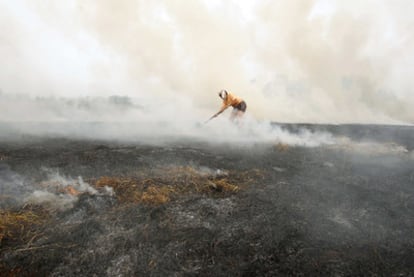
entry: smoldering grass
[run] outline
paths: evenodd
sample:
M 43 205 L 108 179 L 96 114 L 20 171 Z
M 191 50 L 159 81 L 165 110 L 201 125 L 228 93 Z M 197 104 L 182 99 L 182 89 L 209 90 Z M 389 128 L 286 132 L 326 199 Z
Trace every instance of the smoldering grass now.
M 275 147 L 277 151 L 281 152 L 285 152 L 289 150 L 290 146 L 287 144 L 279 142 L 280 143 L 277 143 Z
M 61 211 L 67 210 L 72 208 L 74 203 L 77 201 L 77 196 L 69 193 L 58 193 L 58 194 L 43 190 L 36 190 L 24 199 L 24 202 L 29 204 L 36 205 L 40 205 L 47 208 L 50 211 L 54 213 Z
M 220 198 L 225 198 L 238 193 L 249 186 L 253 181 L 264 178 L 263 171 L 256 169 L 245 171 L 224 171 L 205 167 L 185 166 L 168 166 L 154 169 L 147 169 L 126 177 L 114 176 L 105 176 L 85 182 L 97 191 L 113 191 L 113 195 L 118 201 L 120 207 L 125 207 L 129 204 L 135 205 L 160 206 L 183 197 L 194 195 L 199 195 L 203 197 Z M 32 251 L 48 248 L 67 248 L 74 247 L 74 245 L 56 244 L 37 244 L 45 235 L 43 231 L 45 226 L 58 215 L 61 210 L 53 208 L 48 201 L 35 204 L 26 204 L 17 210 L 0 210 L 0 242 L 1 250 L 11 249 L 15 252 Z M 67 195 L 73 198 L 77 198 L 82 194 L 92 194 L 90 189 L 79 189 L 79 184 L 70 182 L 63 185 L 55 180 L 40 184 L 43 188 L 54 192 L 44 191 L 55 196 L 51 202 L 61 202 L 62 198 L 55 198 L 63 195 Z M 0 262 L 0 270 L 3 266 L 2 272 L 11 272 L 19 269 Z
M 80 176 L 76 179 L 69 178 L 51 170 L 48 170 L 49 174 L 48 179 L 36 184 L 36 189 L 30 194 L 25 197 L 23 201 L 27 204 L 41 205 L 47 208 L 49 211 L 54 213 L 64 211 L 72 208 L 78 200 L 78 198 L 81 194 L 100 195 L 113 195 L 112 188 L 104 186 L 98 190 L 83 180 Z

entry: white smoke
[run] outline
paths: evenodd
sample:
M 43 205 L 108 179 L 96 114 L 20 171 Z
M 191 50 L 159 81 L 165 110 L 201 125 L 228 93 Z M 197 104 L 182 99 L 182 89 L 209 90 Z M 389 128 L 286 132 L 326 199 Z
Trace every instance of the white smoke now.
M 74 203 L 77 201 L 77 197 L 72 195 L 66 194 L 57 194 L 46 191 L 37 190 L 23 200 L 27 204 L 43 205 L 52 210 L 59 211 L 63 211 L 72 208 Z
M 383 143 L 372 141 L 354 141 L 347 137 L 337 137 L 335 140 L 335 144 L 331 145 L 330 147 L 347 151 L 366 155 L 371 157 L 385 155 L 405 155 L 411 152 L 404 146 L 394 142 L 383 142 Z
M 267 121 L 258 121 L 246 115 L 238 124 L 233 122 L 226 118 L 220 118 L 205 125 L 198 132 L 199 136 L 209 137 L 212 141 L 221 143 L 230 142 L 244 143 L 248 145 L 263 142 L 261 143 L 279 144 L 277 143 L 287 144 L 293 146 L 300 146 L 313 147 L 323 145 L 329 145 L 335 143 L 335 139 L 333 135 L 327 132 L 314 131 L 304 128 L 300 128 L 297 132 L 293 133 L 290 131 L 272 123 Z
M 225 87 L 247 100 L 249 115 L 266 121 L 343 123 L 347 122 L 370 123 L 409 123 L 414 120 L 410 107 L 414 104 L 412 72 L 414 42 L 411 32 L 413 5 L 409 0 L 385 1 L 292 0 L 280 1 L 189 1 L 184 4 L 180 1 L 74 1 L 64 2 L 29 0 L 4 1 L 0 2 L 0 24 L 7 27 L 0 30 L 0 56 L 2 63 L 0 70 L 0 121 L 49 121 L 125 121 L 154 122 L 166 122 L 179 132 L 189 126 L 183 124 L 188 116 L 201 122 L 217 111 L 221 104 L 215 92 Z M 58 103 L 54 106 L 34 104 L 27 96 L 73 99 L 98 96 L 107 97 L 111 95 L 124 95 L 139 101 L 145 112 L 128 110 L 124 113 L 109 108 L 107 112 L 98 102 L 93 101 L 90 109 L 71 109 Z
M 80 177 L 75 179 L 61 175 L 58 171 L 48 169 L 44 169 L 48 174 L 47 180 L 35 185 L 33 185 L 34 191 L 24 198 L 23 203 L 30 204 L 42 205 L 51 210 L 58 211 L 63 211 L 72 208 L 73 206 L 78 200 L 79 195 L 86 193 L 92 195 L 100 194 L 101 195 L 113 195 L 113 191 L 111 188 L 107 187 L 100 191 L 91 186 Z

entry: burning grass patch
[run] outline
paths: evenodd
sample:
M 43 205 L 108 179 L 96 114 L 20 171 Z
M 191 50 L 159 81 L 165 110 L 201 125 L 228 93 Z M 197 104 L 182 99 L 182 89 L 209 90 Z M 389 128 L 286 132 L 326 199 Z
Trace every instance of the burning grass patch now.
M 231 172 L 201 170 L 188 166 L 170 167 L 156 170 L 149 172 L 139 172 L 133 177 L 113 177 L 105 176 L 89 182 L 98 188 L 107 187 L 112 187 L 119 202 L 136 203 L 142 203 L 152 205 L 158 205 L 166 203 L 183 195 L 196 194 L 204 194 L 213 197 L 225 197 L 238 192 L 246 185 L 264 176 L 259 170 L 254 170 L 242 172 Z
M 289 150 L 289 148 L 290 148 L 288 144 L 283 143 L 279 142 L 275 147 L 277 151 L 281 152 L 285 152 Z

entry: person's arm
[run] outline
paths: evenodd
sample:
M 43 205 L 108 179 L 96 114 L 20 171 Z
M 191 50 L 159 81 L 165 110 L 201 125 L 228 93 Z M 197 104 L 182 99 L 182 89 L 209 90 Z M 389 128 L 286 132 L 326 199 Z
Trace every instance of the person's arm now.
M 223 103 L 223 105 L 219 111 L 208 119 L 205 123 L 209 122 L 210 120 L 216 117 L 229 107 L 231 105 L 227 105 Z
M 229 107 L 230 105 L 223 104 L 223 105 L 219 111 L 215 114 L 214 114 L 212 118 L 216 117 Z

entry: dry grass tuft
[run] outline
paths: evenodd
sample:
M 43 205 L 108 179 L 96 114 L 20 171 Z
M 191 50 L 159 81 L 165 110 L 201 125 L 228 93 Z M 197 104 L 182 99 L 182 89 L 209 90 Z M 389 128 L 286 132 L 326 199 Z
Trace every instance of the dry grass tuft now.
M 189 166 L 180 166 L 164 168 L 149 172 L 138 172 L 135 177 L 110 177 L 106 176 L 89 182 L 99 189 L 106 186 L 113 188 L 116 196 L 120 202 L 133 203 L 144 203 L 150 205 L 158 205 L 166 203 L 180 196 L 197 193 L 206 194 L 213 197 L 224 197 L 239 192 L 241 188 L 251 182 L 263 177 L 263 175 L 259 170 L 255 170 L 240 172 L 220 172 L 220 174 L 199 170 Z
M 141 201 L 147 204 L 157 204 L 157 205 L 166 203 L 166 202 L 170 201 L 170 196 L 173 191 L 173 190 L 166 186 L 162 186 L 158 188 L 154 186 L 150 186 L 143 192 L 141 197 Z
M 231 183 L 226 179 L 221 179 L 219 180 L 214 181 L 216 182 L 211 182 L 211 184 L 208 188 L 209 191 L 213 190 L 217 192 L 229 193 L 238 192 L 240 189 L 240 187 Z
M 43 208 L 36 206 L 31 206 L 29 207 L 25 207 L 18 211 L 0 210 L 0 245 L 3 246 L 4 244 L 17 243 L 24 243 L 29 242 L 34 240 L 36 236 L 35 227 L 36 227 L 44 223 L 49 218 L 49 213 Z
M 117 198 L 120 202 L 133 203 L 141 203 L 159 205 L 168 202 L 171 198 L 171 194 L 174 193 L 174 189 L 167 185 L 161 184 L 157 184 L 155 179 L 147 179 L 130 178 L 132 177 L 126 178 L 112 177 L 104 176 L 94 182 L 90 182 L 99 188 L 107 186 L 113 188 L 114 191 Z
M 124 202 L 136 203 L 141 201 L 142 192 L 142 188 L 143 184 L 138 179 L 132 178 L 126 178 L 112 177 L 104 176 L 95 181 L 90 182 L 96 187 L 101 188 L 105 187 L 105 186 L 113 188 L 116 196 L 119 201 Z

